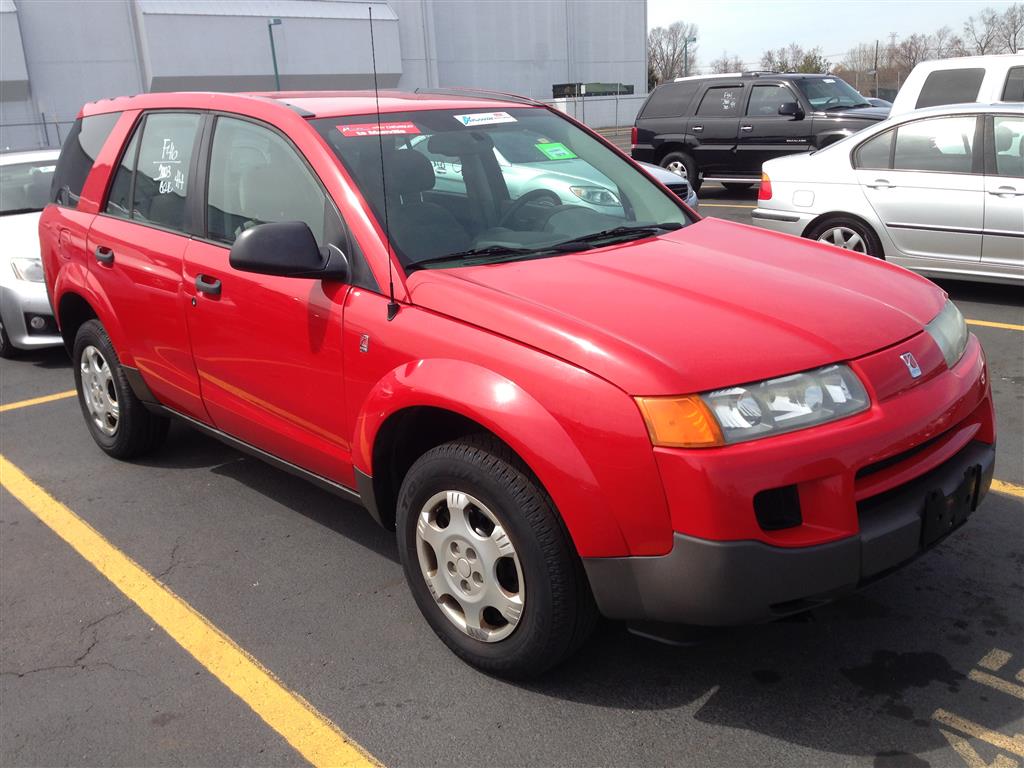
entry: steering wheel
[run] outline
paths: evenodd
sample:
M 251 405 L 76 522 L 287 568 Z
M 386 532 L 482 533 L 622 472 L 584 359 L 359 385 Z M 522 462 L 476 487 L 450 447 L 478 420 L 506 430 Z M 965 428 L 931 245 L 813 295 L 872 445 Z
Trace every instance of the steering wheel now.
M 503 215 L 498 223 L 498 227 L 505 227 L 514 220 L 524 207 L 531 204 L 535 204 L 553 208 L 561 204 L 561 200 L 554 192 L 544 189 L 537 189 L 529 192 L 519 197 Z
M 836 96 L 832 96 L 828 98 L 822 105 L 823 108 L 827 108 L 831 104 L 835 103 L 839 103 L 840 99 Z

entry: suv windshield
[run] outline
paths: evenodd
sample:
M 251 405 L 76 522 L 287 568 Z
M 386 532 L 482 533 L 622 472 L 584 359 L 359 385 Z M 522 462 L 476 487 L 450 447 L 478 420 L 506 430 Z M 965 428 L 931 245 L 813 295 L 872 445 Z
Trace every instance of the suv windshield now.
M 822 78 L 798 78 L 796 83 L 807 99 L 814 110 L 828 110 L 870 107 L 870 103 L 846 82 L 838 78 L 830 77 Z
M 400 261 L 408 268 L 447 267 L 546 256 L 639 238 L 678 228 L 691 222 L 684 209 L 645 175 L 593 137 L 545 109 L 532 107 L 495 112 L 477 109 L 415 111 L 382 115 L 379 136 L 376 115 L 315 119 L 312 124 L 327 141 L 361 191 L 382 227 L 386 218 L 390 237 Z
M 0 215 L 8 215 L 42 211 L 49 199 L 50 187 L 56 165 L 55 159 L 0 166 Z

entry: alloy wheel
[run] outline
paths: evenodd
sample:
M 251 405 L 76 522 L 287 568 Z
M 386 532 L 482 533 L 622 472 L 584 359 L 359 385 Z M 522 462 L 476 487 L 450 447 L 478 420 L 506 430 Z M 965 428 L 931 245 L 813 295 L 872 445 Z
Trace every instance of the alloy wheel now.
M 90 344 L 83 349 L 80 360 L 80 367 L 82 394 L 88 411 L 96 427 L 105 435 L 112 436 L 116 433 L 119 420 L 119 406 L 111 369 L 100 350 Z
M 836 226 L 826 230 L 818 237 L 818 241 L 828 243 L 844 249 L 866 254 L 867 250 L 866 244 L 864 238 L 852 229 L 844 226 Z

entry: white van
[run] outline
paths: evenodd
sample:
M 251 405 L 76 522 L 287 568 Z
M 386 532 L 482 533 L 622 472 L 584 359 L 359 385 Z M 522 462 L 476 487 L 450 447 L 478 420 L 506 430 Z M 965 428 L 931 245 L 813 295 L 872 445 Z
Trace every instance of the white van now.
M 950 104 L 969 103 L 1024 102 L 1024 54 L 1003 54 L 945 59 L 923 62 L 914 67 L 896 96 L 890 112 L 890 117 L 920 108 Z

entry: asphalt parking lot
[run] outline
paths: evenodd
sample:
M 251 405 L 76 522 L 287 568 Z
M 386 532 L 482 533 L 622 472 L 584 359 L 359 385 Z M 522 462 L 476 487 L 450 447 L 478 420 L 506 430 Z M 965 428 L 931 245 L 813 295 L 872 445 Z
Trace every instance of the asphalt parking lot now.
M 617 624 L 604 624 L 579 655 L 542 680 L 520 685 L 489 678 L 461 663 L 433 636 L 407 592 L 393 540 L 360 509 L 177 424 L 162 452 L 140 463 L 115 463 L 93 445 L 74 397 L 60 395 L 73 387 L 71 367 L 62 349 L 0 362 L 0 451 L 5 459 L 0 513 L 0 765 L 303 765 L 319 743 L 352 741 L 359 746 L 330 753 L 356 763 L 376 760 L 388 766 L 658 765 L 773 766 L 1012 766 L 1024 761 L 1024 311 L 1019 289 L 945 281 L 987 351 L 1000 430 L 995 489 L 969 523 L 938 548 L 889 578 L 849 598 L 794 620 L 718 633 L 695 646 L 669 647 L 636 637 Z M 710 184 L 702 192 L 703 214 L 748 222 L 756 192 L 734 195 Z M 166 606 L 147 613 L 125 595 L 151 600 L 159 581 L 210 623 Z M 79 517 L 106 539 L 98 542 L 71 531 Z M 320 736 L 305 718 L 313 710 L 330 722 Z

